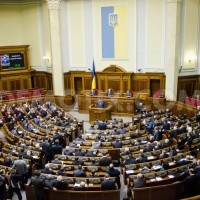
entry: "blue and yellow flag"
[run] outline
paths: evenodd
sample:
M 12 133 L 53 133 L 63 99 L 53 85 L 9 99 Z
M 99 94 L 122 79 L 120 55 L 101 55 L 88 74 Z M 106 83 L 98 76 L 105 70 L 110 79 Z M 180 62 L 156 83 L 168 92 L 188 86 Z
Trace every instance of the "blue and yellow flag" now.
M 94 59 L 93 61 L 92 74 L 92 85 L 91 89 L 97 89 L 96 86 L 96 81 L 95 72 L 95 68 Z
M 108 7 L 102 7 L 101 10 L 101 18 L 102 38 L 102 58 L 121 59 L 127 59 L 128 57 L 128 10 L 127 6 L 110 6 Z

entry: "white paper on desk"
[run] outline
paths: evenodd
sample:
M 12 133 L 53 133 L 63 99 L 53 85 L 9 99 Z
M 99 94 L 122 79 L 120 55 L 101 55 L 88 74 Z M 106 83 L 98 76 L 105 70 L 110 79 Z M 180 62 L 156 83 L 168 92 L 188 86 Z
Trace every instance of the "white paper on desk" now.
M 93 183 L 89 183 L 89 186 L 93 186 Z
M 74 186 L 75 188 L 77 186 L 78 187 L 81 185 L 79 183 L 75 183 Z
M 170 166 L 172 166 L 176 164 L 174 162 L 170 162 L 169 165 Z
M 126 139 L 130 139 L 132 137 L 126 137 Z
M 134 170 L 126 170 L 127 175 L 128 174 L 130 174 L 134 173 Z
M 158 181 L 162 181 L 163 179 L 160 177 L 156 177 L 157 182 Z
M 34 159 L 38 159 L 38 156 L 33 156 Z
M 141 141 L 141 144 L 146 144 L 148 142 L 146 141 Z
M 156 181 L 156 179 L 150 179 L 151 183 L 152 182 Z
M 154 166 L 152 168 L 156 170 L 161 168 L 163 166 L 159 165 Z
M 77 144 L 77 147 L 80 147 L 80 144 Z
M 172 175 L 168 175 L 169 178 L 174 178 L 174 176 Z
M 154 159 L 154 156 L 151 156 L 147 157 L 147 160 L 151 160 Z

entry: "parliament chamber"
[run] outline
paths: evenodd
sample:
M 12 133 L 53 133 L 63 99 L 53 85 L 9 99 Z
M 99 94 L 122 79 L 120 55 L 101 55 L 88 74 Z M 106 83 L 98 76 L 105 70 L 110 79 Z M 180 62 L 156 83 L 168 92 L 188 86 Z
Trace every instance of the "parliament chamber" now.
M 82 200 L 194 200 L 200 199 L 200 86 L 200 41 L 199 34 L 200 20 L 199 15 L 200 11 L 199 0 L 33 0 L 0 0 L 0 19 L 1 23 L 0 40 L 0 194 L 0 200 L 51 200 L 55 199 Z

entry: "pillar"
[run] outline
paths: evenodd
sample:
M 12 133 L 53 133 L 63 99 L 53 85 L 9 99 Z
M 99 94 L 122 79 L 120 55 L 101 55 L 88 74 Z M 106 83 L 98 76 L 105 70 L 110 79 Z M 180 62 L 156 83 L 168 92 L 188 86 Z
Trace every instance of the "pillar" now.
M 165 64 L 166 84 L 166 89 L 165 94 L 166 98 L 172 100 L 176 100 L 177 96 L 177 92 L 178 76 L 180 65 L 180 18 L 181 0 L 166 0 L 166 45 Z
M 61 43 L 60 24 L 60 8 L 61 0 L 46 0 L 48 6 L 49 12 L 50 33 L 51 39 L 51 51 L 52 67 L 53 75 L 52 73 L 53 79 L 53 85 L 54 95 L 64 96 L 65 95 L 64 86 L 64 78 L 62 62 L 61 55 Z

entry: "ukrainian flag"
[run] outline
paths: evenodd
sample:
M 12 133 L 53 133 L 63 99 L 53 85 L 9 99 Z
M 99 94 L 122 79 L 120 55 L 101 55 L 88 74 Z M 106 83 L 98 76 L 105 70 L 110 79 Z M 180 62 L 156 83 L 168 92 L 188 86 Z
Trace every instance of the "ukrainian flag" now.
M 95 72 L 95 68 L 94 59 L 93 61 L 92 74 L 92 88 L 90 89 L 97 89 L 96 86 L 96 81 Z
M 101 13 L 102 43 L 102 58 L 126 59 L 128 58 L 128 32 L 127 11 L 127 6 L 111 6 L 109 7 L 102 7 L 101 9 Z

